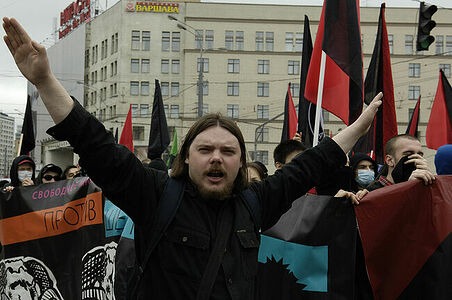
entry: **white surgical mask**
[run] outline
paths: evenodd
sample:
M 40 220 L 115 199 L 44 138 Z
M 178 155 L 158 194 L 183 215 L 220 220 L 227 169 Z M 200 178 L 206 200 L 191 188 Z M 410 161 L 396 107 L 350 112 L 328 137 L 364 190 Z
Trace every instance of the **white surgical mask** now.
M 30 178 L 31 180 L 32 176 L 32 172 L 30 171 L 18 171 L 18 178 L 21 183 L 25 178 Z
M 366 169 L 364 170 L 358 170 L 358 176 L 356 177 L 356 181 L 361 187 L 365 187 L 369 185 L 375 178 L 375 174 L 374 171 Z

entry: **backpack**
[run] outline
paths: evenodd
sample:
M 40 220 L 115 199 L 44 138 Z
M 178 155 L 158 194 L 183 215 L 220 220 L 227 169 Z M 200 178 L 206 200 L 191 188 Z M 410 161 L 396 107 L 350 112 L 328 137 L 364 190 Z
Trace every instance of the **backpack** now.
M 169 178 L 162 194 L 161 199 L 165 199 L 165 201 L 160 201 L 157 210 L 156 231 L 155 229 L 156 234 L 152 237 L 148 247 L 145 252 L 144 258 L 140 265 L 136 259 L 136 262 L 131 275 L 127 283 L 127 299 L 136 299 L 139 285 L 152 253 L 165 233 L 176 214 L 182 200 L 184 194 L 185 182 L 180 180 Z M 260 205 L 256 193 L 249 189 L 249 188 L 241 192 L 240 197 L 244 202 L 247 208 L 250 213 L 256 228 L 256 232 L 259 232 L 260 222 Z

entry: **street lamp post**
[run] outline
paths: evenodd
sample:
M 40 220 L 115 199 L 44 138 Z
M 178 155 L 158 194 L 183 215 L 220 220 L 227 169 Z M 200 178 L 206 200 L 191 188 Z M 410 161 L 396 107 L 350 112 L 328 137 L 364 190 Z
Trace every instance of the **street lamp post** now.
M 202 44 L 200 48 L 200 52 L 199 61 L 200 65 L 198 73 L 198 95 L 197 112 L 197 116 L 198 118 L 202 117 L 203 113 L 203 90 L 204 84 L 203 80 L 204 64 L 203 57 L 202 57 L 204 49 Z M 191 26 L 179 20 L 173 16 L 172 15 L 168 15 L 168 19 L 178 22 L 177 27 L 188 32 L 196 37 L 197 37 L 196 31 L 194 32 L 193 33 L 190 29 L 189 31 L 186 26 L 187 26 L 193 29 L 191 30 L 196 30 Z

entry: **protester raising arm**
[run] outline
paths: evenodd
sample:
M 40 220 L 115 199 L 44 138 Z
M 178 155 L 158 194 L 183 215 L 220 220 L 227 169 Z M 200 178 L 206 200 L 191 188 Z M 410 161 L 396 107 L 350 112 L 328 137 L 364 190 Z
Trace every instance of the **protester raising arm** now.
M 4 40 L 12 55 L 20 71 L 31 83 L 35 85 L 49 113 L 56 124 L 60 123 L 71 111 L 74 103 L 68 93 L 55 77 L 51 71 L 47 56 L 45 47 L 32 40 L 20 24 L 13 18 L 9 18 L 3 17 L 3 27 L 7 35 L 4 36 Z

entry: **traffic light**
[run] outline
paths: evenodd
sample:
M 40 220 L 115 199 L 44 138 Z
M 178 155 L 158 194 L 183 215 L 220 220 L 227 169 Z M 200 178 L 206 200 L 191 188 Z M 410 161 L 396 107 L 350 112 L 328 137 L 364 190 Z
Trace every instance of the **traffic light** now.
M 418 29 L 417 41 L 416 45 L 417 51 L 428 50 L 429 46 L 434 42 L 435 38 L 430 35 L 430 31 L 436 26 L 436 22 L 431 19 L 432 15 L 437 11 L 437 5 L 427 5 L 423 2 L 420 2 Z

